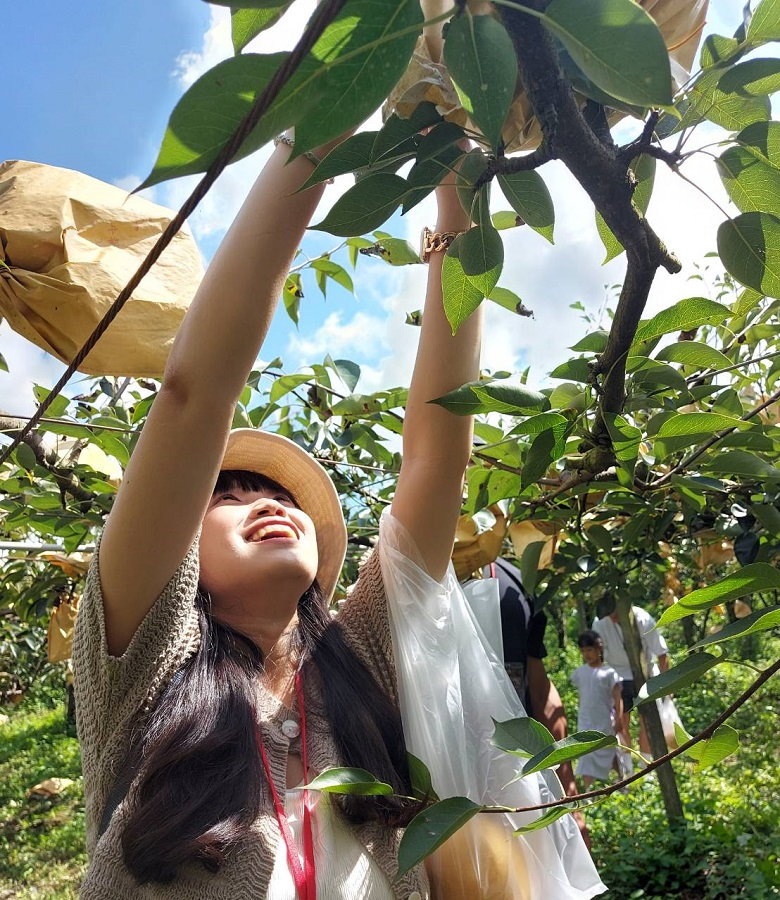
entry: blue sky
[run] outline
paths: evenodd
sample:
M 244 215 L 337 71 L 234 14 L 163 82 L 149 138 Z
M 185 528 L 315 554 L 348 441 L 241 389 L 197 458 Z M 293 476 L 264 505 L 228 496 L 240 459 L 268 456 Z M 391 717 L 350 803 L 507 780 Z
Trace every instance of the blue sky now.
M 115 3 L 81 0 L 67 5 L 57 0 L 27 0 L 5 5 L 3 12 L 3 56 L 6 72 L 0 140 L 0 159 L 27 159 L 71 168 L 126 188 L 134 188 L 152 167 L 170 110 L 191 80 L 230 52 L 227 10 L 196 0 L 121 0 Z M 533 366 L 538 380 L 563 358 L 581 327 L 569 304 L 580 300 L 594 313 L 604 304 L 606 286 L 620 279 L 623 263 L 619 260 L 604 269 L 590 204 L 565 171 L 553 165 L 544 171 L 557 205 L 556 246 L 551 248 L 542 238 L 521 228 L 508 239 L 504 284 L 516 291 L 537 314 L 534 320 L 521 320 L 491 305 L 483 363 L 494 369 Z M 408 376 L 417 333 L 403 322 L 405 312 L 419 307 L 425 282 L 421 266 L 396 271 L 377 260 L 360 260 L 357 301 L 334 285 L 323 304 L 315 288 L 307 288 L 299 332 L 282 313 L 275 322 L 262 357 L 283 356 L 288 369 L 321 360 L 326 352 L 355 359 L 364 366 L 364 390 L 401 382 Z M 714 245 L 714 231 L 722 217 L 693 192 L 660 177 L 655 194 L 679 198 L 672 212 L 658 199 L 649 211 L 657 230 L 690 266 Z M 0 409 L 21 414 L 32 410 L 31 383 L 52 384 L 63 367 L 1 326 L 0 349 L 10 364 L 11 375 L 0 373 Z M 262 162 L 263 151 L 228 170 L 191 221 L 202 255 L 209 259 Z M 260 52 L 291 45 L 313 0 L 297 0 L 291 11 L 256 49 Z M 731 34 L 737 23 L 742 0 L 712 0 L 708 28 Z M 402 219 L 395 217 L 389 229 L 414 241 L 422 225 L 432 224 L 436 211 L 429 202 Z M 673 282 L 662 275 L 651 299 L 651 308 L 687 296 L 684 277 Z M 155 188 L 153 200 L 177 208 L 194 185 L 187 179 Z M 337 239 L 312 233 L 303 246 L 310 256 L 336 246 Z M 699 178 L 714 194 L 720 189 L 709 162 Z M 320 215 L 349 184 L 328 190 Z M 627 124 L 624 133 L 631 137 L 636 126 Z

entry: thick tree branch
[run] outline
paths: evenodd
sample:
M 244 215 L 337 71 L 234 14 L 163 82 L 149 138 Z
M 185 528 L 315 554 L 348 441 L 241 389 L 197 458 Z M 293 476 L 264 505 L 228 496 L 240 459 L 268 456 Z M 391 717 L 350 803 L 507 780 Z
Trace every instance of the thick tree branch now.
M 594 374 L 602 376 L 602 392 L 594 434 L 597 443 L 609 447 L 610 441 L 603 417 L 605 413 L 620 413 L 625 397 L 625 361 L 645 306 L 655 274 L 661 265 L 671 273 L 680 271 L 680 263 L 667 249 L 631 201 L 635 183 L 629 165 L 635 149 L 649 147 L 656 120 L 652 114 L 644 133 L 631 152 L 617 150 L 612 143 L 601 141 L 584 116 L 560 65 L 556 50 L 548 33 L 538 20 L 516 8 L 501 4 L 500 13 L 515 43 L 523 86 L 542 128 L 544 153 L 562 160 L 585 190 L 611 230 L 626 250 L 628 263 L 626 276 L 608 341 Z M 546 8 L 547 0 L 527 0 L 527 5 L 540 12 Z

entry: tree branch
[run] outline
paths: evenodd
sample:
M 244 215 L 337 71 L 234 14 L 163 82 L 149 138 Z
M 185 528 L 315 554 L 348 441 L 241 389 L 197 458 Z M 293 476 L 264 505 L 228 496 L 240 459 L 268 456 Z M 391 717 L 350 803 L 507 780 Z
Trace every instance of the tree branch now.
M 737 425 L 717 433 L 699 448 L 658 479 L 647 486 L 651 490 L 662 486 L 671 480 L 672 476 L 683 471 L 693 462 L 699 458 L 709 449 L 725 437 L 737 430 Z M 740 421 L 747 421 L 752 418 L 771 405 L 780 400 L 780 390 L 747 413 L 740 417 Z
M 680 263 L 667 249 L 631 201 L 635 183 L 628 165 L 630 154 L 600 140 L 586 120 L 560 65 L 557 52 L 547 31 L 536 18 L 504 0 L 499 11 L 514 41 L 524 88 L 542 129 L 544 153 L 562 160 L 588 194 L 607 225 L 626 250 L 628 263 L 626 277 L 606 346 L 599 360 L 595 374 L 604 376 L 594 435 L 596 443 L 606 447 L 611 444 L 604 420 L 604 413 L 620 413 L 625 397 L 625 361 L 646 304 L 655 273 L 661 265 L 671 273 L 680 271 Z M 655 113 L 651 115 L 643 134 L 632 151 L 649 147 L 655 125 Z M 528 0 L 526 5 L 538 13 L 546 8 L 548 0 Z
M 511 809 L 503 808 L 486 808 L 481 812 L 492 813 L 520 813 L 544 810 L 574 802 L 609 796 L 624 787 L 647 776 L 658 768 L 684 753 L 693 746 L 711 737 L 717 729 L 731 717 L 758 690 L 774 675 L 780 670 L 780 659 L 770 666 L 719 716 L 697 735 L 674 750 L 648 763 L 646 768 L 635 773 L 627 778 L 600 789 L 566 797 L 558 800 L 536 805 Z

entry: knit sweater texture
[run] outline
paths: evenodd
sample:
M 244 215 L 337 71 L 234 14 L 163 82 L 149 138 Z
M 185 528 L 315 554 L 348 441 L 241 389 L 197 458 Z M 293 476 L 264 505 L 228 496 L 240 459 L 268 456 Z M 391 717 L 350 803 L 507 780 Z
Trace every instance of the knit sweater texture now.
M 86 805 L 87 848 L 91 861 L 80 892 L 80 900 L 258 900 L 267 896 L 267 888 L 282 838 L 271 806 L 263 809 L 252 827 L 252 839 L 233 852 L 217 874 L 208 873 L 198 862 L 187 863 L 174 883 L 139 885 L 123 863 L 120 839 L 133 799 L 133 787 L 114 813 L 107 830 L 98 838 L 99 821 L 135 728 L 141 724 L 176 671 L 198 650 L 200 636 L 195 600 L 199 569 L 198 546 L 196 542 L 138 629 L 124 655 L 118 658 L 108 654 L 97 551 L 95 552 L 79 610 L 73 652 L 78 732 L 81 745 Z M 370 555 L 337 618 L 349 645 L 397 705 L 398 695 L 386 599 L 378 554 Z M 284 791 L 288 752 L 300 752 L 300 738 L 289 740 L 281 730 L 282 722 L 297 715 L 257 683 L 257 699 L 259 720 L 274 783 Z M 345 764 L 339 757 L 325 712 L 319 683 L 311 677 L 305 685 L 308 763 L 314 771 Z M 397 853 L 402 831 L 373 822 L 351 827 L 392 884 L 397 868 Z M 418 866 L 392 885 L 397 900 L 426 900 L 430 894 L 424 867 Z

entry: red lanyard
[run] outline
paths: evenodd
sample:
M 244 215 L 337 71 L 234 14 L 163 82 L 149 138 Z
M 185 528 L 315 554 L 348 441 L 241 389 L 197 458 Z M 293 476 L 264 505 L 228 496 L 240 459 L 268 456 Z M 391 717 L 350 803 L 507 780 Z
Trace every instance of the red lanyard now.
M 286 815 L 285 809 L 273 780 L 267 754 L 259 727 L 255 722 L 256 738 L 266 777 L 272 795 L 277 821 L 286 846 L 288 860 L 295 884 L 299 900 L 316 900 L 316 884 L 313 837 L 311 818 L 311 806 L 309 792 L 304 788 L 303 833 L 304 850 L 302 867 L 297 845 Z M 295 684 L 300 720 L 303 770 L 305 787 L 308 771 L 306 725 L 303 691 L 300 673 L 296 673 Z

